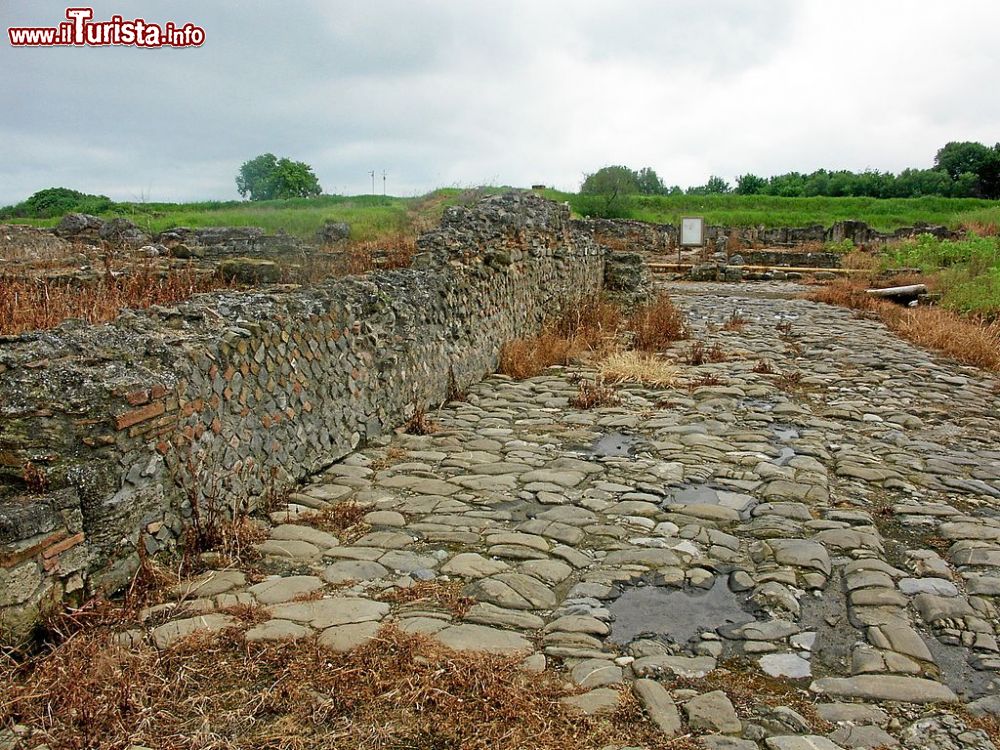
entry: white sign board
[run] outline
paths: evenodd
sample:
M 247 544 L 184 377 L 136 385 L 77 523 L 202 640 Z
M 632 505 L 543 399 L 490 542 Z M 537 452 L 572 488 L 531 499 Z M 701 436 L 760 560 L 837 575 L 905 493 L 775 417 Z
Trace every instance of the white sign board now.
M 683 247 L 702 246 L 704 243 L 704 219 L 701 217 L 685 217 L 681 219 L 680 240 L 679 245 Z

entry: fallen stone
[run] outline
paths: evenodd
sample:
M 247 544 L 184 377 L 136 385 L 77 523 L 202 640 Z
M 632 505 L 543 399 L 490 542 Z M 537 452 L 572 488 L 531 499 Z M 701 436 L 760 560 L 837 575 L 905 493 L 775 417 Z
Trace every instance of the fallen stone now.
M 687 716 L 689 726 L 695 730 L 706 730 L 713 733 L 730 734 L 738 734 L 742 729 L 742 723 L 737 716 L 735 709 L 726 694 L 720 690 L 699 695 L 692 698 L 684 704 L 684 709 Z
M 672 738 L 681 732 L 681 720 L 676 705 L 666 689 L 656 681 L 648 679 L 637 679 L 632 686 L 635 694 L 653 723 L 665 737 Z
M 817 679 L 810 686 L 810 690 L 817 693 L 836 696 L 915 703 L 942 703 L 957 702 L 957 697 L 951 689 L 941 683 L 921 678 L 890 675 L 860 675 L 851 678 L 828 677 Z

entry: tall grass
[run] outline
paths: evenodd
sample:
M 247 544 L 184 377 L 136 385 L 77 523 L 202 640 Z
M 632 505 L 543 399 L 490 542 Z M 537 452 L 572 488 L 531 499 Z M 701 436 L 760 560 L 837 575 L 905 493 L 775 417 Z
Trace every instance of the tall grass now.
M 864 293 L 871 280 L 854 277 L 836 280 L 808 295 L 812 300 L 868 312 L 882 320 L 889 329 L 920 346 L 940 352 L 958 361 L 993 371 L 1000 371 L 1000 322 L 989 323 L 984 320 L 969 319 L 952 310 L 938 307 L 906 308 Z
M 125 308 L 142 309 L 157 305 L 169 305 L 201 292 L 208 292 L 231 286 L 217 276 L 200 274 L 193 269 L 173 269 L 168 272 L 160 272 L 151 265 L 139 263 L 113 274 L 110 270 L 94 283 L 76 283 L 71 280 L 50 280 L 0 276 L 0 334 L 16 334 L 31 330 L 51 328 L 68 319 L 82 319 L 93 324 L 111 321 Z

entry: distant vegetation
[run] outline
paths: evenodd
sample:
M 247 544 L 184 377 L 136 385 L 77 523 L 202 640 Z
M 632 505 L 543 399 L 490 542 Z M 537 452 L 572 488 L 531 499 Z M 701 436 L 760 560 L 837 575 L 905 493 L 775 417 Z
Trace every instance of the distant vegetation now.
M 712 175 L 704 185 L 690 187 L 684 192 L 678 185 L 668 188 L 662 178 L 649 166 L 637 171 L 622 165 L 606 166 L 586 176 L 581 186 L 580 194 L 602 197 L 605 214 L 613 212 L 621 197 L 631 195 L 716 195 L 734 192 L 739 195 L 764 195 L 790 198 L 819 197 L 918 198 L 928 196 L 966 198 L 1000 199 L 1000 142 L 992 147 L 976 142 L 949 142 L 936 153 L 932 169 L 907 169 L 898 174 L 869 170 L 859 173 L 844 170 L 834 171 L 820 169 L 808 174 L 792 172 L 766 178 L 752 174 L 739 175 L 734 188 L 722 177 Z
M 311 167 L 303 162 L 296 162 L 286 158 L 277 158 L 274 154 L 266 153 L 246 162 L 242 165 L 236 177 L 237 190 L 240 195 L 253 201 L 295 198 L 302 198 L 322 195 L 322 189 Z
M 940 240 L 928 235 L 923 235 L 915 239 L 904 242 L 889 249 L 886 260 L 889 266 L 920 269 L 930 286 L 942 294 L 941 305 L 957 312 L 983 317 L 989 320 L 1000 320 L 1000 238 L 971 236 L 958 241 Z
M 840 197 L 791 198 L 763 195 L 713 194 L 624 195 L 617 198 L 609 211 L 603 196 L 547 190 L 544 194 L 555 200 L 567 201 L 577 215 L 635 219 L 648 222 L 678 224 L 682 216 L 703 216 L 708 224 L 738 227 L 799 227 L 819 224 L 827 227 L 841 220 L 860 220 L 883 232 L 921 223 L 942 225 L 954 228 L 973 226 L 983 233 L 1000 229 L 1000 206 L 997 202 L 979 199 L 930 197 L 889 199 Z
M 0 208 L 0 220 L 7 220 L 19 218 L 43 219 L 60 217 L 71 212 L 101 214 L 112 210 L 115 204 L 107 196 L 86 194 L 75 190 L 59 187 L 55 187 L 38 191 L 26 200 L 16 205 Z

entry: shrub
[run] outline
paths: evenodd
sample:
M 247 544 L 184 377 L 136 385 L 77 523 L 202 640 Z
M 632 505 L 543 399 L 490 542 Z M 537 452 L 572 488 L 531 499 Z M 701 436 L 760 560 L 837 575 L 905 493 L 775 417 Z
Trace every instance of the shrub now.
M 570 406 L 580 409 L 589 409 L 597 407 L 616 405 L 621 402 L 616 391 L 605 383 L 603 378 L 599 376 L 592 382 L 583 379 L 579 384 L 577 394 L 569 402 Z
M 634 333 L 633 345 L 636 350 L 651 352 L 666 350 L 673 342 L 687 338 L 688 334 L 683 315 L 674 305 L 668 294 L 662 292 L 653 300 L 636 308 L 627 320 L 627 328 Z

